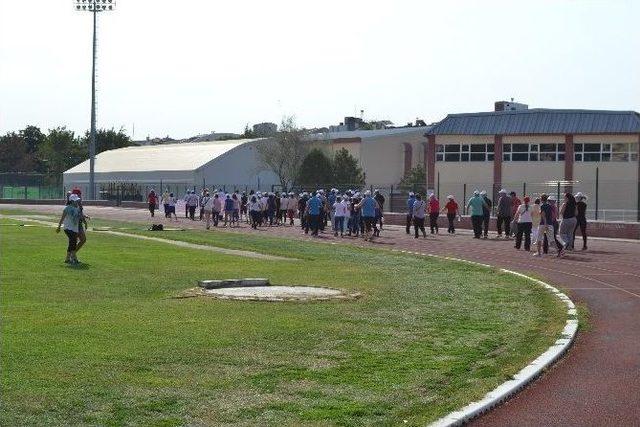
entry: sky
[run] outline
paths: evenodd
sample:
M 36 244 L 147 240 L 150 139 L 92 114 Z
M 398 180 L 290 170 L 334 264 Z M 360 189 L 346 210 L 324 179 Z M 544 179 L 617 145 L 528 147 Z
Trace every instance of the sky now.
M 179 138 L 210 132 L 241 132 L 245 125 L 266 121 L 279 122 L 284 116 L 294 116 L 300 127 L 320 127 L 339 123 L 345 116 L 361 114 L 368 120 L 388 119 L 399 125 L 421 118 L 428 123 L 441 120 L 449 113 L 491 111 L 494 101 L 514 99 L 534 107 L 630 110 L 640 111 L 640 0 L 609 0 L 411 1 L 344 0 L 304 1 L 117 0 L 116 10 L 98 16 L 97 127 L 123 129 L 135 139 L 160 136 Z M 45 129 L 61 126 L 83 133 L 90 126 L 91 13 L 74 11 L 75 0 L 0 0 L 0 135 L 32 124 Z

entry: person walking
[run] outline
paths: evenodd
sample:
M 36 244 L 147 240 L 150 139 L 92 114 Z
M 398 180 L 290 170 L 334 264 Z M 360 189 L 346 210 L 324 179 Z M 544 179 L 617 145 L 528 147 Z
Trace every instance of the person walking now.
M 154 214 L 158 204 L 158 198 L 154 189 L 152 189 L 149 193 L 147 199 L 148 204 L 148 208 L 150 212 L 152 219 L 154 216 Z
M 177 223 L 177 217 L 176 210 L 177 200 L 173 192 L 170 192 L 168 197 L 167 200 L 168 218 L 169 218 L 171 222 L 172 220 L 171 214 L 175 219 Z
M 488 234 L 492 205 L 492 201 L 487 195 L 486 190 L 482 190 L 480 194 L 485 203 L 486 206 L 483 206 L 483 238 L 486 239 L 488 238 Z
M 294 226 L 294 220 L 296 213 L 296 212 L 298 205 L 298 201 L 296 197 L 295 196 L 294 192 L 289 192 L 289 195 L 287 207 L 287 216 L 289 220 L 290 226 Z
M 201 201 L 201 207 L 203 214 L 203 218 L 206 223 L 206 230 L 210 230 L 211 216 L 213 212 L 213 198 L 210 197 L 209 191 L 205 188 L 204 194 Z
M 502 237 L 502 228 L 504 225 L 505 238 L 509 238 L 511 230 L 510 231 L 511 217 L 511 207 L 512 203 L 510 197 L 504 189 L 499 190 L 499 195 L 497 209 L 497 219 L 496 223 L 497 227 L 498 238 Z
M 78 208 L 79 197 L 75 194 L 71 194 L 69 197 L 69 201 L 65 207 L 62 214 L 57 228 L 56 233 L 60 232 L 62 226 L 64 226 L 64 231 L 68 238 L 67 254 L 64 262 L 73 265 L 77 265 L 79 262 L 76 256 L 77 243 L 80 220 L 80 211 Z
M 375 221 L 376 209 L 377 202 L 371 195 L 371 191 L 367 190 L 362 200 L 356 207 L 361 211 L 363 223 L 365 228 L 364 233 L 364 241 L 373 241 L 373 229 Z
M 428 206 L 429 219 L 430 233 L 433 234 L 438 234 L 439 230 L 438 225 L 438 219 L 440 212 L 440 208 L 439 201 L 436 197 L 432 192 L 429 197 Z
M 475 239 L 480 239 L 482 235 L 482 224 L 484 213 L 483 209 L 487 206 L 486 205 L 478 190 L 474 190 L 473 196 L 468 200 L 467 208 L 470 213 L 474 236 Z
M 446 210 L 446 214 L 448 222 L 448 234 L 455 234 L 455 227 L 454 222 L 457 216 L 459 219 L 459 206 L 455 200 L 453 195 L 447 195 L 447 202 L 445 206 L 442 210 L 443 214 Z
M 554 231 L 554 209 L 549 200 L 549 196 L 543 193 L 540 197 L 540 224 L 537 231 L 538 235 L 536 241 L 537 250 L 534 256 L 542 256 L 542 251 L 544 247 L 544 254 L 548 254 L 548 241 L 554 240 L 556 244 L 559 257 L 563 256 L 564 251 L 562 242 L 559 242 Z
M 517 228 L 515 244 L 515 249 L 520 250 L 523 237 L 524 234 L 524 248 L 526 252 L 530 251 L 531 243 L 532 217 L 532 209 L 530 206 L 530 197 L 524 197 L 524 203 L 519 206 L 516 212 L 515 220 L 517 224 Z
M 427 238 L 424 222 L 425 224 L 425 220 L 427 208 L 427 204 L 422 198 L 420 194 L 415 194 L 415 201 L 412 208 L 412 215 L 414 226 L 414 238 L 419 238 L 419 232 L 422 232 L 423 238 Z
M 195 194 L 195 190 L 191 190 L 189 194 L 186 199 L 187 207 L 188 207 L 189 217 L 192 221 L 195 221 L 195 212 L 198 206 L 199 201 L 199 197 Z
M 333 206 L 333 210 L 334 214 L 333 218 L 334 224 L 334 236 L 337 237 L 339 232 L 341 239 L 344 235 L 345 218 L 348 210 L 347 198 L 345 194 L 341 199 L 337 199 Z
M 306 202 L 306 208 L 308 216 L 308 220 L 306 222 L 305 234 L 307 234 L 310 227 L 312 236 L 318 236 L 320 226 L 320 222 L 322 221 L 321 215 L 324 215 L 323 208 L 323 204 L 322 200 L 317 192 Z
M 168 203 L 169 193 L 166 189 L 165 191 L 162 195 L 162 199 L 161 200 L 163 205 L 163 209 L 165 214 L 165 218 L 170 218 L 170 212 L 168 212 L 168 207 L 169 207 Z
M 537 245 L 538 228 L 540 224 L 541 212 L 540 207 L 541 203 L 540 198 L 536 198 L 532 207 L 531 215 L 532 217 L 532 245 L 535 246 Z
M 231 226 L 233 225 L 233 218 L 234 204 L 230 194 L 226 194 L 225 196 L 224 205 L 224 227 Z
M 577 223 L 573 233 L 572 244 L 572 249 L 575 241 L 576 232 L 579 228 L 582 236 L 583 242 L 582 251 L 587 250 L 587 221 L 586 217 L 587 203 L 586 205 L 587 197 L 583 193 L 579 192 L 575 195 L 576 201 L 576 219 Z
M 384 215 L 384 211 L 385 197 L 381 194 L 380 190 L 376 189 L 374 193 L 374 198 L 378 204 L 380 213 L 378 217 L 377 215 L 376 221 L 379 222 L 379 228 L 381 231 L 383 227 Z M 377 235 L 379 236 L 379 231 L 377 231 Z
M 412 214 L 413 204 L 415 203 L 416 199 L 414 192 L 410 192 L 408 198 L 406 202 L 407 211 L 406 216 L 406 234 L 410 234 L 410 230 L 412 223 Z
M 573 249 L 573 238 L 575 229 L 577 224 L 576 215 L 576 200 L 572 193 L 567 192 L 565 195 L 564 201 L 560 209 L 560 215 L 562 219 L 559 226 L 559 232 L 560 238 L 564 243 L 564 249 Z
M 261 207 L 260 203 L 255 195 L 252 195 L 250 201 L 249 199 L 248 205 L 249 215 L 251 219 L 251 227 L 256 230 L 260 220 L 262 214 Z

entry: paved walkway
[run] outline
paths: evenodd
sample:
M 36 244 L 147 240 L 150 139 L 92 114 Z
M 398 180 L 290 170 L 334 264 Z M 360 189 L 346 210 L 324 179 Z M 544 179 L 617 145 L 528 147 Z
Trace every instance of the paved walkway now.
M 591 240 L 589 251 L 570 253 L 562 259 L 551 256 L 540 259 L 513 248 L 513 241 L 495 240 L 474 240 L 465 232 L 452 236 L 445 234 L 423 240 L 407 236 L 401 227 L 388 227 L 374 243 L 365 243 L 362 239 L 338 238 L 325 234 L 312 240 L 329 244 L 343 243 L 392 249 L 400 249 L 455 256 L 536 275 L 566 290 L 574 302 L 585 304 L 590 312 L 591 331 L 580 333 L 573 348 L 552 370 L 506 403 L 473 422 L 477 426 L 571 426 L 640 425 L 640 243 L 627 241 Z M 87 207 L 87 212 L 97 218 L 126 220 L 150 223 L 148 211 L 131 209 Z M 285 227 L 263 228 L 255 232 L 244 225 L 233 232 L 312 239 L 300 233 L 299 227 Z M 12 206 L 40 213 L 59 213 L 62 208 L 53 206 Z M 204 229 L 202 223 L 181 219 L 177 226 Z M 164 218 L 155 217 L 155 222 L 162 222 Z

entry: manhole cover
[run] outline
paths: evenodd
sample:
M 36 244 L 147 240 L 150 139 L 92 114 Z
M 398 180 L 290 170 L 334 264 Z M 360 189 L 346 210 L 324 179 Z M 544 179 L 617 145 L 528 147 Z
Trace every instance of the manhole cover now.
M 255 286 L 251 287 L 236 287 L 212 289 L 204 289 L 202 294 L 222 299 L 249 300 L 280 301 L 289 301 L 293 300 L 304 301 L 319 300 L 342 299 L 350 299 L 359 296 L 358 294 L 348 294 L 340 290 L 322 287 L 302 286 Z

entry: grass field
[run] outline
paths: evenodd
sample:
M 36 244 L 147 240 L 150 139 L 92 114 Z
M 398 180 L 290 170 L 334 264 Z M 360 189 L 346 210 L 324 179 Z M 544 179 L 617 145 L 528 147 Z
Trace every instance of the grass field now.
M 76 269 L 62 263 L 67 240 L 48 227 L 10 227 L 11 220 L 0 219 L 2 335 L 1 339 L 0 425 L 183 425 L 187 424 L 334 425 L 423 425 L 479 397 L 515 373 L 554 342 L 565 321 L 564 307 L 545 291 L 520 278 L 469 265 L 376 250 L 228 233 L 193 231 L 162 233 L 162 237 L 281 255 L 295 254 L 299 261 L 263 261 L 170 246 L 165 244 L 91 232 L 87 248 L 78 254 L 84 264 Z M 298 303 L 233 302 L 204 298 L 176 299 L 171 297 L 203 278 L 269 277 L 274 284 L 323 285 L 362 292 L 363 297 L 355 301 Z

